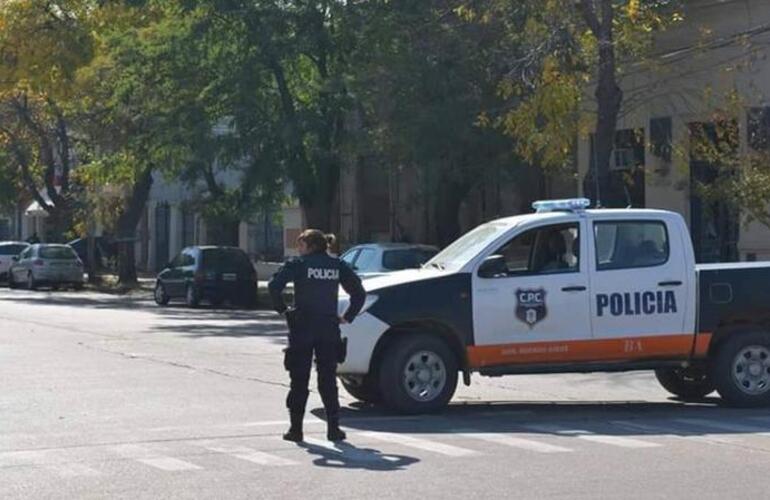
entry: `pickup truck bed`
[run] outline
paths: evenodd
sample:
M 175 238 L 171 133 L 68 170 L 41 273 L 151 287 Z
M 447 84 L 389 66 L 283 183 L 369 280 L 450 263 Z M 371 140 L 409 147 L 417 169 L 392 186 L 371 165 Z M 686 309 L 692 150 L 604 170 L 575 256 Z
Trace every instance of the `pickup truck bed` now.
M 702 333 L 712 333 L 727 329 L 750 325 L 770 325 L 770 263 L 757 263 L 717 264 L 696 264 L 696 271 L 699 290 L 697 332 Z

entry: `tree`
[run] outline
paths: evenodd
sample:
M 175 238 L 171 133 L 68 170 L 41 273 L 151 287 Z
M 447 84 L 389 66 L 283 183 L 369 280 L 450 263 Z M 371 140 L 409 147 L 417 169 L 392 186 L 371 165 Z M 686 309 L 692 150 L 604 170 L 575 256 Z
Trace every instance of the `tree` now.
M 353 79 L 354 94 L 365 112 L 365 130 L 371 143 L 369 154 L 387 165 L 402 165 L 415 171 L 422 182 L 423 201 L 428 205 L 432 239 L 444 246 L 460 235 L 459 211 L 463 203 L 474 189 L 500 172 L 513 171 L 520 163 L 513 153 L 514 143 L 500 131 L 484 126 L 484 117 L 504 104 L 496 91 L 506 67 L 499 63 L 510 48 L 503 34 L 504 24 L 492 19 L 482 21 L 462 10 L 462 2 L 428 0 L 419 2 L 399 1 L 371 1 L 358 20 L 359 40 L 355 54 L 356 66 Z
M 72 196 L 70 176 L 76 157 L 73 146 L 74 140 L 68 99 L 73 92 L 74 76 L 77 70 L 89 61 L 92 55 L 92 41 L 88 25 L 82 18 L 88 2 L 75 0 L 56 2 L 6 2 L 0 6 L 0 147 L 5 153 L 5 178 L 15 178 L 27 193 L 27 198 L 34 200 L 48 213 L 51 222 L 49 239 L 61 240 L 72 223 L 71 217 L 75 201 Z
M 573 163 L 575 137 L 593 128 L 594 169 L 584 181 L 585 192 L 600 205 L 623 205 L 626 200 L 612 192 L 609 172 L 610 156 L 615 144 L 616 123 L 625 98 L 620 83 L 625 69 L 633 65 L 654 65 L 651 50 L 655 34 L 682 20 L 680 1 L 672 0 L 657 0 L 645 2 L 638 0 L 577 0 L 573 2 L 547 0 L 498 3 L 490 15 L 501 15 L 509 21 L 509 35 L 518 40 L 520 49 L 511 60 L 509 77 L 502 83 L 502 91 L 511 102 L 511 109 L 499 118 L 498 124 L 516 139 L 519 153 L 529 160 L 546 168 L 553 168 Z M 592 101 L 585 89 L 593 90 Z M 594 118 L 586 121 L 587 114 Z

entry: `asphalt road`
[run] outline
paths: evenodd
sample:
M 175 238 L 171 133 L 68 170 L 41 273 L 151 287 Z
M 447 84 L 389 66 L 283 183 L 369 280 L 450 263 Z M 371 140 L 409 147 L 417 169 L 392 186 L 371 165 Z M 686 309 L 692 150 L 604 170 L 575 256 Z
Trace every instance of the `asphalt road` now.
M 279 317 L 266 312 L 155 307 L 147 298 L 78 293 L 12 291 L 0 288 L 0 499 L 307 498 L 698 498 L 769 498 L 770 412 L 723 409 L 713 400 L 688 405 L 669 399 L 649 373 L 531 376 L 488 379 L 475 376 L 471 387 L 460 387 L 450 408 L 440 416 L 400 417 L 359 406 L 345 394 L 343 421 L 350 443 L 336 446 L 325 441 L 320 399 L 311 393 L 306 445 L 293 445 L 279 439 L 287 424 L 283 404 L 288 381 L 280 359 L 286 331 Z

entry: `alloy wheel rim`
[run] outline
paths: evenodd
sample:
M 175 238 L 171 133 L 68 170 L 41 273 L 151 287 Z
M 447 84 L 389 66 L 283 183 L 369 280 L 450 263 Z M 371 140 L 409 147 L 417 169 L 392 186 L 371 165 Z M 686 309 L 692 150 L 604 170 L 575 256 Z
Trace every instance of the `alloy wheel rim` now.
M 403 375 L 403 383 L 404 387 L 411 398 L 417 401 L 424 402 L 429 402 L 437 398 L 442 392 L 446 384 L 447 378 L 447 373 L 445 364 L 442 358 L 434 352 L 425 350 L 414 353 L 405 364 Z
M 733 362 L 732 371 L 733 379 L 736 385 L 743 393 L 753 396 L 762 395 L 770 390 L 770 350 L 767 346 L 753 345 L 744 348 L 736 355 Z

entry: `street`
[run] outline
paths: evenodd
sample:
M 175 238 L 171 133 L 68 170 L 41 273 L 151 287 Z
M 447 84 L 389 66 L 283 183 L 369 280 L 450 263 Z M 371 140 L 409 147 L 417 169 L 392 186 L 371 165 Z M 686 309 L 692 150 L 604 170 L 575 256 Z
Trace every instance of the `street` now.
M 146 296 L 116 296 L 86 292 L 11 291 L 2 287 L 0 297 L 0 495 L 3 499 L 86 498 L 354 498 L 724 498 L 729 496 L 766 497 L 767 465 L 770 461 L 770 415 L 765 411 L 721 409 L 715 397 L 697 405 L 673 401 L 648 372 L 484 378 L 475 375 L 471 387 L 460 386 L 449 409 L 440 415 L 409 417 L 391 415 L 360 405 L 340 388 L 347 443 L 334 445 L 326 441 L 320 399 L 313 389 L 306 419 L 306 443 L 297 446 L 280 439 L 288 424 L 284 403 L 288 380 L 282 360 L 286 326 L 278 315 L 265 311 L 159 308 Z

